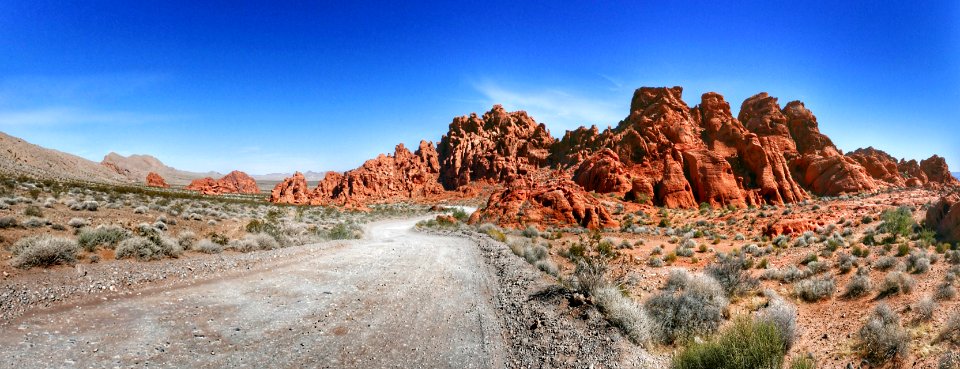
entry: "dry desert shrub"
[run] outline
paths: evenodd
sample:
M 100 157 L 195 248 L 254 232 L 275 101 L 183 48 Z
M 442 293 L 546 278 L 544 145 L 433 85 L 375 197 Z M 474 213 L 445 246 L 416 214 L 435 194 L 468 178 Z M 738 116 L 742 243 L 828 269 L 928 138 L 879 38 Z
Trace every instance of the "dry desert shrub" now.
M 721 285 L 714 278 L 700 274 L 691 274 L 684 270 L 677 269 L 672 271 L 665 286 L 662 291 L 648 300 L 644 306 L 651 318 L 651 328 L 653 336 L 657 341 L 667 344 L 680 340 L 684 341 L 699 335 L 711 334 L 716 330 L 723 319 L 723 310 L 729 305 L 725 293 Z
M 717 261 L 707 267 L 705 273 L 711 276 L 722 286 L 728 297 L 739 296 L 757 288 L 759 281 L 751 277 L 746 267 L 747 263 L 743 255 L 734 256 L 725 254 L 723 255 L 718 255 Z
M 218 254 L 223 252 L 223 246 L 212 241 L 208 239 L 202 239 L 194 246 L 194 250 L 202 253 L 213 254 Z
M 13 246 L 11 250 L 14 257 L 11 261 L 11 265 L 15 267 L 24 269 L 39 266 L 48 266 L 72 263 L 76 261 L 76 255 L 78 251 L 77 243 L 75 241 L 65 238 L 46 235 L 38 235 L 23 238 L 17 241 Z
M 129 231 L 121 227 L 113 225 L 100 225 L 93 229 L 88 228 L 81 230 L 78 236 L 78 245 L 88 251 L 94 251 L 99 246 L 105 246 L 109 248 L 114 248 L 122 241 L 128 239 L 131 235 Z
M 907 294 L 911 293 L 915 284 L 914 279 L 904 272 L 895 271 L 887 274 L 885 277 L 880 289 L 878 298 L 883 298 L 902 293 Z
M 807 302 L 813 302 L 828 298 L 836 291 L 836 285 L 835 280 L 830 276 L 824 276 L 801 280 L 794 285 L 794 291 L 797 296 Z
M 855 276 L 853 276 L 845 287 L 844 296 L 850 298 L 855 298 L 863 296 L 869 293 L 872 288 L 872 283 L 869 276 L 869 273 L 866 269 L 860 268 Z
M 116 259 L 135 258 L 141 261 L 157 260 L 165 258 L 178 258 L 182 253 L 182 248 L 173 240 L 166 237 L 155 235 L 148 236 L 138 236 L 127 239 L 119 243 L 116 249 Z
M 275 249 L 280 247 L 279 243 L 270 235 L 263 233 L 258 233 L 256 234 L 249 234 L 240 239 L 230 241 L 227 247 L 236 251 L 242 252 L 246 252 Z
M 874 366 L 879 366 L 890 361 L 904 358 L 908 353 L 910 337 L 908 332 L 901 326 L 898 315 L 887 305 L 881 302 L 875 309 L 864 326 L 860 329 L 858 333 L 856 346 L 862 357 Z

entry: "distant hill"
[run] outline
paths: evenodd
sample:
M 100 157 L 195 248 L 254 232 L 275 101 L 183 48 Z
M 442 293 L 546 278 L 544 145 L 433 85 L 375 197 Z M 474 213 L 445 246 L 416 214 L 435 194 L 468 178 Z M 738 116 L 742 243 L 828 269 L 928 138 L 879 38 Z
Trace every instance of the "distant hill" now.
M 251 175 L 255 180 L 260 181 L 282 181 L 287 178 L 292 176 L 294 173 L 268 173 L 270 174 L 255 175 Z M 326 172 L 320 172 L 308 171 L 303 173 L 304 177 L 309 181 L 318 181 L 322 180 Z
M 184 171 L 166 165 L 158 159 L 149 155 L 131 155 L 127 157 L 111 152 L 105 156 L 101 163 L 102 166 L 108 167 L 132 181 L 139 182 L 143 182 L 149 172 L 154 172 L 160 175 L 170 184 L 184 185 L 188 184 L 194 179 L 206 177 L 218 178 L 224 175 L 213 171 L 203 173 Z
M 0 172 L 11 174 L 23 174 L 41 178 L 81 180 L 105 183 L 120 183 L 131 182 L 131 180 L 100 164 L 77 156 L 35 145 L 16 137 L 0 132 Z

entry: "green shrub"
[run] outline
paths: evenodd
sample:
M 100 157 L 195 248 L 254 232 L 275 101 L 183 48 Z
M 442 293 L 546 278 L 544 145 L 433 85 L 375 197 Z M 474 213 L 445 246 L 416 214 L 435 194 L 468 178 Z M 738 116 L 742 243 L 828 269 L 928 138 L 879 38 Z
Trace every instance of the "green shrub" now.
M 908 236 L 912 233 L 915 225 L 916 224 L 913 218 L 913 210 L 907 207 L 900 207 L 894 210 L 887 210 L 882 213 L 881 216 L 882 223 L 878 227 L 879 230 L 889 233 L 893 235 Z
M 782 366 L 786 352 L 785 346 L 775 326 L 771 323 L 754 321 L 747 318 L 741 318 L 736 320 L 732 326 L 724 330 L 710 340 L 700 343 L 693 343 L 677 354 L 672 361 L 672 369 L 726 369 L 757 368 L 778 369 Z
M 23 214 L 26 216 L 42 217 L 43 213 L 41 209 L 37 206 L 33 205 L 29 205 L 24 209 Z
M 94 251 L 99 246 L 103 246 L 113 249 L 122 241 L 128 239 L 131 235 L 129 231 L 121 227 L 113 225 L 100 225 L 93 229 L 87 228 L 80 231 L 77 241 L 81 247 L 90 252 Z
M 337 240 L 358 239 L 362 238 L 363 234 L 362 228 L 357 224 L 350 222 L 341 222 L 333 226 L 327 233 L 327 237 L 332 240 Z
M 489 223 L 485 223 L 478 227 L 479 231 L 486 234 L 496 241 L 502 242 L 506 242 L 506 236 L 498 226 Z
M 454 208 L 452 213 L 453 217 L 460 221 L 461 222 L 465 222 L 469 220 L 469 214 L 466 213 L 463 209 L 459 208 Z
M 78 249 L 76 242 L 72 240 L 56 236 L 44 235 L 31 236 L 20 239 L 12 247 L 11 251 L 14 257 L 11 261 L 12 266 L 25 269 L 40 266 L 49 266 L 72 263 L 76 261 L 76 256 Z
M 809 357 L 795 357 L 791 362 L 789 366 L 790 369 L 815 369 L 815 363 L 813 359 Z

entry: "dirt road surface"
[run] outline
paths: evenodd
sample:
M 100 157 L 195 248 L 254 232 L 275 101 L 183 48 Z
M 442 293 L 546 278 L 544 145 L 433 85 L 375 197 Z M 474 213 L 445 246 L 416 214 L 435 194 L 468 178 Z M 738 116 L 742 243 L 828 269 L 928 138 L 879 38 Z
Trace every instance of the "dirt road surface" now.
M 417 219 L 378 222 L 368 227 L 365 239 L 304 246 L 311 250 L 289 258 L 276 258 L 226 277 L 175 286 L 143 290 L 133 294 L 66 305 L 23 315 L 0 329 L 0 364 L 8 368 L 182 367 L 459 368 L 503 368 L 507 353 L 491 299 L 490 277 L 484 271 L 479 250 L 467 239 L 418 233 L 411 230 Z

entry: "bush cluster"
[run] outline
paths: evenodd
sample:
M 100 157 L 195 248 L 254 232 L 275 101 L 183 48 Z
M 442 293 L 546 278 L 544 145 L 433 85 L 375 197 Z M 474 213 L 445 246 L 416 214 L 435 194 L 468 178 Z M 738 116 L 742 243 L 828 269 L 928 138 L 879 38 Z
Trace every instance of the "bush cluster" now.
M 75 262 L 78 250 L 77 244 L 75 241 L 65 238 L 52 236 L 44 234 L 26 237 L 19 240 L 14 244 L 11 250 L 13 257 L 10 264 L 15 267 L 24 269 L 39 266 L 51 266 L 61 264 L 67 264 Z
M 723 310 L 727 307 L 728 303 L 724 290 L 720 284 L 710 276 L 698 274 L 691 274 L 683 270 L 672 270 L 666 285 L 657 295 L 650 298 L 645 304 L 645 308 L 651 316 L 651 328 L 654 338 L 662 343 L 669 344 L 679 340 L 684 341 L 699 335 L 711 334 L 718 328 L 723 319 Z

